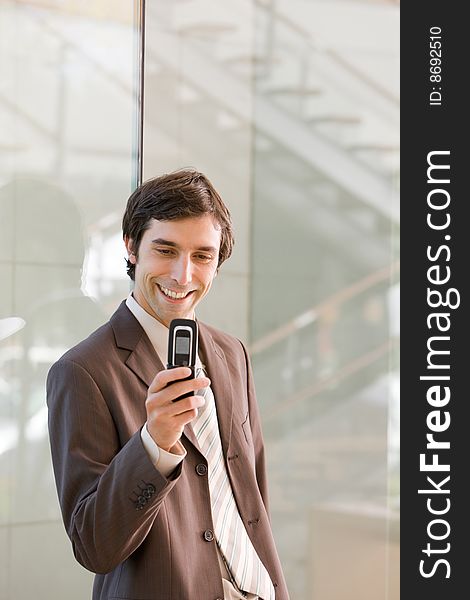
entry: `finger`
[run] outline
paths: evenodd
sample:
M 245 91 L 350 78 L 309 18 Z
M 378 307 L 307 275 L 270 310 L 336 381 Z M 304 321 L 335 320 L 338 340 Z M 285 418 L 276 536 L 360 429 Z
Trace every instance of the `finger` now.
M 156 392 L 164 388 L 173 381 L 183 379 L 191 375 L 191 369 L 188 367 L 177 367 L 173 369 L 166 369 L 162 370 L 157 374 L 152 382 L 149 387 L 149 392 Z
M 205 378 L 199 378 L 188 380 L 180 381 L 172 383 L 159 393 L 163 402 L 173 402 L 183 395 L 188 394 L 194 395 L 195 392 L 206 387 L 210 384 L 210 379 L 203 377 Z
M 148 419 L 155 422 L 158 422 L 166 427 L 176 428 L 183 426 L 194 418 L 198 414 L 198 410 L 205 404 L 205 399 L 201 396 L 196 395 L 185 398 L 180 401 L 175 403 L 171 402 L 163 406 L 159 405 L 151 407 L 151 404 L 147 406 L 148 412 Z
M 149 394 L 146 402 L 151 410 L 154 406 L 165 406 L 173 403 L 176 399 L 185 394 L 194 392 L 210 385 L 210 380 L 204 376 L 199 378 L 174 382 L 163 389 Z
M 179 427 L 183 427 L 197 417 L 199 413 L 199 410 L 201 410 L 201 406 L 195 406 L 183 411 L 172 418 L 173 422 Z M 204 404 L 205 400 L 199 396 L 195 396 L 192 398 L 201 398 Z M 180 402 L 176 402 L 176 406 L 179 406 Z
M 182 396 L 190 395 L 191 396 L 198 395 L 202 396 L 199 390 L 203 390 L 210 385 L 210 379 L 203 377 L 205 378 L 199 378 L 186 381 L 171 383 L 166 389 L 168 392 L 168 396 L 165 392 L 165 399 L 169 398 L 171 402 L 180 401 Z
M 187 411 L 176 417 L 175 418 L 175 422 L 177 422 L 179 428 L 185 428 L 183 427 L 192 421 L 197 417 L 199 413 L 198 409 L 193 409 Z
M 187 414 L 187 412 L 196 411 L 204 405 L 205 401 L 204 397 L 198 395 L 194 395 L 183 399 L 175 403 L 172 403 L 172 407 L 169 409 L 169 413 L 176 417 Z

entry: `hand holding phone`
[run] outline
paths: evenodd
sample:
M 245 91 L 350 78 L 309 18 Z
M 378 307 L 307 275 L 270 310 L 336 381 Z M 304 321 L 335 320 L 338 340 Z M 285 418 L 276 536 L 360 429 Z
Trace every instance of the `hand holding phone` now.
M 210 381 L 205 375 L 195 378 L 195 368 L 198 352 L 198 331 L 196 322 L 188 319 L 175 319 L 170 324 L 167 368 L 158 372 L 149 387 L 146 401 L 147 423 L 147 429 L 157 446 L 169 452 L 174 444 L 180 439 L 185 425 L 192 421 L 197 415 L 199 410 L 205 403 L 204 397 L 194 393 L 210 385 Z M 189 370 L 190 374 L 186 376 Z
M 198 350 L 198 329 L 196 321 L 189 319 L 173 319 L 170 324 L 169 331 L 168 356 L 167 368 L 171 369 L 182 366 L 191 368 L 191 374 L 182 380 L 195 379 L 195 367 Z M 189 396 L 194 395 L 193 391 L 177 397 L 174 401 L 180 400 Z
M 164 369 L 158 372 L 149 387 L 145 404 L 147 416 L 147 429 L 157 446 L 169 452 L 173 446 L 181 437 L 184 427 L 198 415 L 198 411 L 205 403 L 204 397 L 194 393 L 210 385 L 210 380 L 205 376 L 194 378 L 190 377 L 190 381 L 186 380 L 190 367 L 176 367 L 172 369 Z

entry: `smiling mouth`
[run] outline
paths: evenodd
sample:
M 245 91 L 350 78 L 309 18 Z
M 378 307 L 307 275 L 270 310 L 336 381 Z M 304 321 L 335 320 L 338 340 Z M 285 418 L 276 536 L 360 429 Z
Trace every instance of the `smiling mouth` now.
M 173 300 L 179 300 L 184 299 L 194 292 L 194 290 L 190 290 L 185 292 L 176 292 L 159 284 L 157 284 L 159 289 L 164 295 Z

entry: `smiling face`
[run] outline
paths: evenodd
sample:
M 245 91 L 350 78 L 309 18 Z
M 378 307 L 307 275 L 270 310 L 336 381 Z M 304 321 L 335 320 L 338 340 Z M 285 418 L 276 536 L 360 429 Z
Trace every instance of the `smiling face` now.
M 194 308 L 208 292 L 216 275 L 221 233 L 210 215 L 166 221 L 151 220 L 149 228 L 144 232 L 136 255 L 131 238 L 124 238 L 130 262 L 135 264 L 135 285 L 133 293 L 136 300 L 146 311 L 168 327 L 173 318 L 194 318 Z

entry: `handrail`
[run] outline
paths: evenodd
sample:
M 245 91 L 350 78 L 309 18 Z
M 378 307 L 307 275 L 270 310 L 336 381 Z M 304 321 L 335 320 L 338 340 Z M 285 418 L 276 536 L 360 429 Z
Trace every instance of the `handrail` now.
M 336 307 L 355 297 L 369 288 L 376 284 L 391 278 L 395 273 L 399 271 L 400 262 L 398 260 L 389 265 L 372 273 L 335 293 L 320 303 L 305 311 L 278 328 L 249 345 L 249 350 L 252 355 L 260 353 L 273 345 L 286 338 L 293 333 L 316 321 L 321 315 L 331 309 L 332 305 Z
M 391 338 L 389 340 L 356 358 L 352 360 L 336 371 L 330 376 L 317 380 L 312 384 L 296 392 L 280 404 L 274 407 L 270 407 L 263 419 L 266 422 L 289 410 L 291 411 L 293 406 L 305 400 L 317 395 L 326 389 L 330 388 L 346 377 L 352 376 L 374 362 L 378 360 L 392 350 L 398 342 Z

